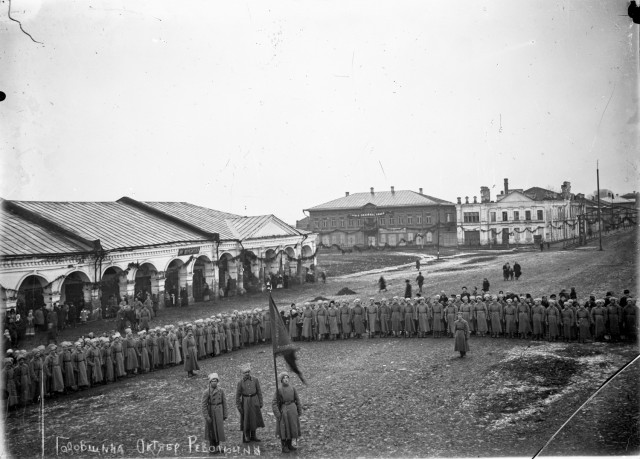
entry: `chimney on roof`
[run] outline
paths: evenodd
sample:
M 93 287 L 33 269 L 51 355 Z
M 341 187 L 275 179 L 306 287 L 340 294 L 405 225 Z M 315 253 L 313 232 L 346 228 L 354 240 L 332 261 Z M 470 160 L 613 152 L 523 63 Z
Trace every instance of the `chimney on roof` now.
M 474 198 L 474 204 L 477 204 L 477 196 L 472 197 Z
M 508 178 L 505 178 L 504 181 L 504 193 L 505 195 L 508 194 L 509 190 Z
M 394 186 L 391 186 L 391 193 L 394 194 L 395 193 Z
M 457 197 L 457 204 L 461 204 L 461 197 Z
M 482 186 L 480 190 L 481 190 L 481 203 L 486 203 L 490 202 L 490 191 L 489 187 L 485 186 Z
M 349 192 L 347 190 L 345 193 L 345 197 L 348 197 L 349 196 Z
M 465 203 L 468 204 L 469 204 L 469 198 L 467 195 L 465 198 Z
M 373 196 L 374 194 L 374 189 L 372 186 L 370 189 L 370 192 Z
M 419 188 L 419 194 L 421 194 L 422 196 L 423 192 L 423 188 Z

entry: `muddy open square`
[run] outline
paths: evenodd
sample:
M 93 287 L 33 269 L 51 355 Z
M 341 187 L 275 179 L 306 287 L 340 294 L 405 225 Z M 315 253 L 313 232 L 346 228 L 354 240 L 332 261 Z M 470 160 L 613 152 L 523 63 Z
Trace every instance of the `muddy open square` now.
M 471 351 L 464 360 L 454 353 L 451 338 L 381 338 L 326 342 L 299 343 L 298 362 L 309 384 L 305 387 L 294 377 L 304 409 L 302 420 L 303 435 L 293 456 L 306 457 L 462 457 L 533 456 L 605 381 L 639 354 L 636 343 L 570 343 L 470 337 Z M 203 457 L 204 424 L 200 410 L 200 397 L 207 385 L 206 374 L 217 371 L 231 411 L 226 426 L 226 456 L 281 456 L 271 405 L 275 386 L 271 346 L 264 344 L 201 361 L 199 377 L 189 379 L 179 366 L 45 401 L 44 417 L 35 405 L 9 414 L 5 421 L 4 443 L 8 457 L 41 457 L 44 425 L 44 457 Z M 425 281 L 424 294 L 459 292 L 463 284 L 471 290 L 488 277 L 492 291 L 505 290 L 541 295 L 575 287 L 579 298 L 602 296 L 609 290 L 619 293 L 627 287 L 637 296 L 637 232 L 629 231 L 605 236 L 602 251 L 597 250 L 597 241 L 586 249 L 537 251 L 493 251 L 448 253 L 438 262 L 425 255 L 421 266 Z M 637 455 L 640 451 L 638 382 L 640 378 L 640 365 L 636 362 L 615 376 L 555 437 L 540 455 Z M 272 292 L 279 306 L 307 301 L 320 296 L 332 299 L 345 286 L 356 292 L 347 299 L 403 295 L 405 279 L 416 280 L 415 260 L 424 252 L 399 251 L 342 255 L 338 252 L 320 254 L 318 264 L 328 272 L 327 284 L 310 284 Z M 260 379 L 264 396 L 263 414 L 267 427 L 258 431 L 259 443 L 243 444 L 233 399 L 242 363 L 251 362 L 253 375 Z M 258 294 L 164 311 L 152 326 L 209 316 L 213 313 L 267 306 L 267 296 Z M 114 328 L 113 322 L 91 323 L 83 329 L 64 330 L 61 340 Z M 522 264 L 524 276 L 519 282 L 502 281 L 501 265 L 506 261 Z M 376 283 L 383 268 L 389 291 L 378 295 Z M 286 368 L 279 358 L 279 370 Z

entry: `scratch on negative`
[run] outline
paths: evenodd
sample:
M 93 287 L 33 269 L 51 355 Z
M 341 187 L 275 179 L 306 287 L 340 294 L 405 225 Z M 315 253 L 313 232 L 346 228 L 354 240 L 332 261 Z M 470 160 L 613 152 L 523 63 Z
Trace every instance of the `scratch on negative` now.
M 18 23 L 20 28 L 22 32 L 28 36 L 33 42 L 44 45 L 44 43 L 38 41 L 33 38 L 32 35 L 25 31 L 20 21 L 16 19 L 11 16 L 11 0 L 8 0 L 8 15 L 9 19 L 13 21 Z

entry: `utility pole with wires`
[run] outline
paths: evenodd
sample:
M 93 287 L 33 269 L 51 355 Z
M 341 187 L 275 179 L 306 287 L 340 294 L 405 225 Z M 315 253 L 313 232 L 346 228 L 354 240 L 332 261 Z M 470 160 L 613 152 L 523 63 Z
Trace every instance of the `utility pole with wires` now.
M 602 222 L 601 218 L 600 199 L 599 176 L 599 163 L 597 160 L 597 214 L 598 218 L 599 238 L 599 250 L 601 251 L 603 250 L 602 245 Z

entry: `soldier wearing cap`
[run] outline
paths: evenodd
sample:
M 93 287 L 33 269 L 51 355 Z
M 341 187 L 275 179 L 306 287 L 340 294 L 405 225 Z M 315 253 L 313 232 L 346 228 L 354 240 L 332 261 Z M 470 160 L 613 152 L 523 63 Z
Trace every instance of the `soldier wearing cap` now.
M 57 348 L 56 344 L 50 344 L 47 348 L 48 354 L 44 361 L 45 383 L 45 390 L 46 394 L 55 395 L 64 391 L 64 382 L 59 360 L 59 358 L 56 352 Z
M 187 326 L 187 334 L 183 340 L 182 347 L 184 354 L 184 370 L 188 372 L 188 377 L 194 377 L 194 371 L 200 369 L 197 360 L 197 346 L 190 323 Z
M 305 301 L 304 305 L 304 309 L 302 312 L 303 324 L 302 333 L 301 337 L 307 341 L 311 341 L 313 334 L 313 329 L 314 325 L 313 314 L 310 308 L 310 303 Z
M 219 378 L 217 373 L 212 373 L 208 375 L 208 389 L 203 392 L 201 406 L 202 413 L 205 420 L 205 436 L 210 443 L 209 452 L 216 455 L 220 452 L 219 443 L 226 441 L 224 430 L 224 422 L 227 418 L 228 414 L 225 394 L 222 388 L 218 387 Z
M 242 379 L 237 383 L 236 398 L 236 406 L 240 414 L 240 429 L 243 433 L 243 442 L 246 443 L 253 441 L 262 441 L 256 437 L 256 428 L 265 427 L 261 412 L 263 405 L 263 399 L 261 390 L 259 380 L 250 374 L 251 369 L 249 364 L 246 364 L 241 368 L 243 375 Z
M 298 438 L 301 433 L 300 422 L 299 418 L 302 414 L 302 407 L 296 389 L 290 383 L 289 373 L 283 371 L 279 376 L 281 384 L 275 394 L 272 403 L 273 412 L 276 417 L 276 437 L 281 439 L 282 452 L 285 453 L 298 449 L 292 445 L 292 440 Z

